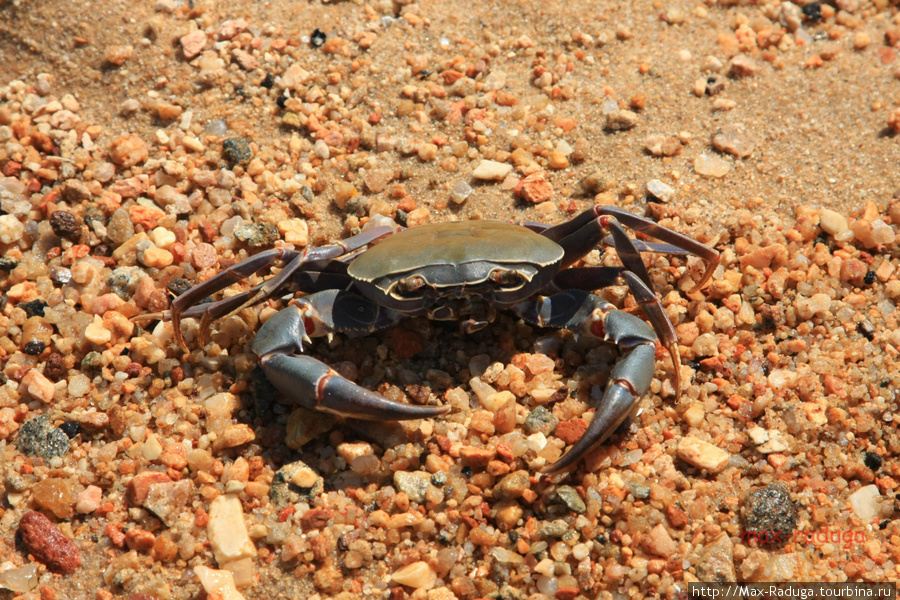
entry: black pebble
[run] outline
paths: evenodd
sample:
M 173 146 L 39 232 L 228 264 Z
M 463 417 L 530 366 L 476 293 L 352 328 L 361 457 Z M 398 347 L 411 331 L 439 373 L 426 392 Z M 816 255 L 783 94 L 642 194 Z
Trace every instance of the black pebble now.
M 272 73 L 267 73 L 264 78 L 259 85 L 264 88 L 269 89 L 274 86 L 274 79 L 271 74 Z
M 80 424 L 75 421 L 69 421 L 62 423 L 59 427 L 66 435 L 70 440 L 76 436 L 80 433 Z
M 876 471 L 880 469 L 883 463 L 883 459 L 877 454 L 873 452 L 866 452 L 864 455 L 864 463 L 866 467 L 874 471 Z
M 39 340 L 38 340 L 28 342 L 24 345 L 23 352 L 28 355 L 36 356 L 42 354 L 46 346 L 44 342 Z
M 23 309 L 28 317 L 40 316 L 44 317 L 44 308 L 48 306 L 46 303 L 40 300 L 35 300 L 19 304 L 19 307 Z
M 312 46 L 318 48 L 324 45 L 326 41 L 327 37 L 325 33 L 318 29 L 315 29 L 311 36 L 311 42 Z

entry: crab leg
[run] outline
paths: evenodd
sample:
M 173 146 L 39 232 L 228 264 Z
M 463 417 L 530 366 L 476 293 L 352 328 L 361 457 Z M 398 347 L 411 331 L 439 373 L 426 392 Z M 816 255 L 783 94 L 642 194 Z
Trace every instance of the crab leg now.
M 336 258 L 349 253 L 393 232 L 391 227 L 376 227 L 376 228 L 333 245 L 313 248 L 300 252 L 288 247 L 265 251 L 251 257 L 219 273 L 188 290 L 173 301 L 170 314 L 176 340 L 185 351 L 186 347 L 181 330 L 180 321 L 186 310 L 198 304 L 200 300 L 243 280 L 260 270 L 281 263 L 286 265 L 279 274 L 253 289 L 255 293 L 246 297 L 242 304 L 230 310 L 231 313 L 269 298 L 276 293 L 302 265 L 315 261 Z M 206 326 L 214 318 L 210 313 L 204 312 L 203 322 Z
M 655 369 L 655 344 L 657 337 L 654 331 L 641 319 L 617 309 L 609 303 L 595 295 L 581 290 L 572 290 L 518 304 L 512 309 L 523 318 L 539 326 L 563 328 L 577 333 L 587 332 L 618 346 L 623 356 L 612 370 L 609 381 L 586 432 L 562 458 L 544 469 L 544 473 L 554 473 L 569 467 L 590 451 L 604 442 L 625 420 L 634 414 L 639 398 L 648 391 Z
M 261 328 L 251 346 L 253 352 L 259 356 L 262 368 L 270 382 L 294 403 L 310 408 L 353 418 L 371 420 L 405 420 L 433 417 L 448 411 L 450 406 L 420 406 L 395 402 L 351 382 L 314 357 L 293 354 L 302 351 L 302 344 L 312 336 L 328 335 L 340 331 L 372 331 L 393 325 L 405 316 L 400 313 L 379 307 L 367 300 L 346 292 L 327 290 L 307 296 L 272 316 Z

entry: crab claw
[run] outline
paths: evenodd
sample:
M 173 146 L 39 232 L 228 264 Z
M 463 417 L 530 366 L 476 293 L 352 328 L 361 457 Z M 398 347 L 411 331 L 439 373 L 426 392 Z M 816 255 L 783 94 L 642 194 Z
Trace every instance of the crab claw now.
M 391 401 L 346 379 L 314 357 L 293 354 L 302 349 L 302 340 L 308 340 L 307 324 L 314 335 L 328 335 L 328 310 L 317 310 L 313 304 L 307 302 L 289 306 L 267 319 L 250 347 L 259 356 L 262 368 L 268 379 L 276 388 L 294 403 L 310 408 L 352 418 L 372 420 L 406 420 L 432 417 L 448 412 L 450 406 L 420 406 Z
M 639 400 L 649 389 L 655 370 L 655 345 L 658 339 L 654 329 L 638 317 L 619 310 L 596 295 L 580 290 L 568 290 L 551 296 L 518 304 L 513 309 L 525 320 L 543 326 L 558 327 L 577 333 L 588 333 L 617 345 L 623 356 L 612 370 L 606 389 L 600 398 L 591 393 L 599 401 L 593 419 L 581 439 L 558 461 L 543 469 L 545 473 L 558 472 L 574 464 L 590 451 L 605 441 L 626 419 L 635 414 Z

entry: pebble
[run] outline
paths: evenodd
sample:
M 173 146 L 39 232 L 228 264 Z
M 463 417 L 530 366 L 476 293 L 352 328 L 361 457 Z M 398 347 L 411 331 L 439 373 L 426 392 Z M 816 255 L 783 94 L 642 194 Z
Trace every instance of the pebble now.
M 461 180 L 456 182 L 450 190 L 450 200 L 456 204 L 461 204 L 465 202 L 471 194 L 473 190 L 471 186 L 466 182 Z
M 232 165 L 248 163 L 253 157 L 253 153 L 249 143 L 245 138 L 237 137 L 223 139 L 222 145 L 222 152 L 226 160 Z
M 177 481 L 166 481 L 151 483 L 147 488 L 146 496 L 141 505 L 159 517 L 168 528 L 175 525 L 184 507 L 189 500 L 194 486 L 189 478 Z
M 416 589 L 423 589 L 428 590 L 434 587 L 437 580 L 437 575 L 433 568 L 427 563 L 423 561 L 418 561 L 405 566 L 395 571 L 391 577 L 394 582 Z
M 675 196 L 675 189 L 671 186 L 658 179 L 654 179 L 646 182 L 646 191 L 653 197 L 665 203 L 669 202 Z
M 171 265 L 174 261 L 174 257 L 172 253 L 167 250 L 154 246 L 150 246 L 141 253 L 139 255 L 140 262 L 145 266 L 149 268 L 156 268 L 160 269 Z
M 789 489 L 783 483 L 774 483 L 765 487 L 752 490 L 745 495 L 742 502 L 742 519 L 746 530 L 759 533 L 770 532 L 781 532 L 784 537 L 792 535 L 798 524 L 798 511 L 796 505 L 791 501 Z
M 24 226 L 17 217 L 11 214 L 8 214 L 0 216 L 0 241 L 4 244 L 12 244 L 19 241 L 23 237 L 25 229 Z
M 548 163 L 551 168 L 556 169 L 563 169 L 568 167 L 569 163 L 568 159 L 565 154 L 557 150 L 555 150 L 550 152 L 548 159 Z
M 308 244 L 309 232 L 308 224 L 305 220 L 297 218 L 293 218 L 279 221 L 278 229 L 283 237 L 285 242 L 292 245 L 296 248 L 304 247 Z
M 233 561 L 245 558 L 255 558 L 257 553 L 254 545 L 249 536 L 243 514 L 241 502 L 236 494 L 225 494 L 217 497 L 210 503 L 207 534 L 216 562 L 221 566 Z
M 731 169 L 731 163 L 713 155 L 701 154 L 694 159 L 694 169 L 699 175 L 719 178 L 724 177 Z
M 586 512 L 586 506 L 583 500 L 576 490 L 570 486 L 560 486 L 556 491 L 556 497 L 572 511 L 580 514 Z
M 850 228 L 853 230 L 855 238 L 858 240 L 868 249 L 874 248 L 880 245 L 890 245 L 895 241 L 896 237 L 893 228 L 881 219 L 875 219 L 871 221 L 864 219 L 857 219 L 851 223 Z
M 18 525 L 17 536 L 37 561 L 45 564 L 50 571 L 63 574 L 71 574 L 81 566 L 82 560 L 77 546 L 68 538 L 45 516 L 39 512 L 29 511 L 23 515 Z
M 394 483 L 401 492 L 405 492 L 411 501 L 418 503 L 424 503 L 428 487 L 431 483 L 431 474 L 424 471 L 416 471 L 412 472 L 402 471 L 395 471 L 393 478 Z
M 94 344 L 99 345 L 104 345 L 110 342 L 113 333 L 105 327 L 103 319 L 99 315 L 95 315 L 93 320 L 87 327 L 84 333 L 85 339 Z
M 55 386 L 53 382 L 36 369 L 30 369 L 22 379 L 21 383 L 24 389 L 33 397 L 47 404 L 51 402 L 55 395 Z
M 147 160 L 149 156 L 149 150 L 147 145 L 142 138 L 135 134 L 128 134 L 116 138 L 111 144 L 108 151 L 110 159 L 113 163 L 123 168 L 130 168 L 136 165 L 141 164 Z
M 198 565 L 192 568 L 206 593 L 207 597 L 224 600 L 245 600 L 245 597 L 237 590 L 233 574 L 227 570 L 218 570 L 207 567 L 203 565 Z
M 605 128 L 610 131 L 619 131 L 631 129 L 638 123 L 638 114 L 632 111 L 624 109 L 619 109 L 611 112 L 606 115 L 606 119 Z
M 725 124 L 719 132 L 712 137 L 712 144 L 715 149 L 732 155 L 741 158 L 749 157 L 753 152 L 755 148 L 755 139 L 748 132 L 745 126 L 740 123 Z
M 206 35 L 202 30 L 196 30 L 187 34 L 179 39 L 184 55 L 187 60 L 191 60 L 200 54 L 205 47 L 207 42 Z
M 823 231 L 833 236 L 849 230 L 849 223 L 846 217 L 835 211 L 826 208 L 822 208 L 818 210 L 819 218 L 819 224 Z
M 59 519 L 70 519 L 74 514 L 74 504 L 76 500 L 71 481 L 65 478 L 51 477 L 37 482 L 32 488 L 33 499 L 36 506 L 42 510 L 53 514 Z
M 39 583 L 38 565 L 34 562 L 21 567 L 16 568 L 10 560 L 0 564 L 0 588 L 6 589 L 14 592 L 21 593 L 28 592 L 35 588 Z
M 680 153 L 682 149 L 682 144 L 677 138 L 666 136 L 659 134 L 654 134 L 645 139 L 644 147 L 647 152 L 655 156 L 674 156 Z
M 513 169 L 512 165 L 491 160 L 482 160 L 476 167 L 472 173 L 473 178 L 481 180 L 498 181 L 503 180 Z
M 678 548 L 677 543 L 673 540 L 665 526 L 660 523 L 650 530 L 645 543 L 646 548 L 650 553 L 663 558 L 667 558 L 677 552 Z
M 88 485 L 78 496 L 76 501 L 75 510 L 78 514 L 89 514 L 95 512 L 100 506 L 102 498 L 102 489 L 94 485 Z
M 711 473 L 717 473 L 724 469 L 731 457 L 730 453 L 700 439 L 691 437 L 685 437 L 680 440 L 677 449 L 677 454 L 679 458 L 692 465 L 705 470 Z
M 525 420 L 524 426 L 526 431 L 530 434 L 539 432 L 545 435 L 552 435 L 560 421 L 554 414 L 544 406 L 540 406 L 529 413 Z
M 729 64 L 728 73 L 734 77 L 747 77 L 752 76 L 758 71 L 758 66 L 752 59 L 742 54 L 733 58 Z
M 553 195 L 553 190 L 552 186 L 545 176 L 543 172 L 537 172 L 529 175 L 520 181 L 516 187 L 515 194 L 534 204 L 539 204 L 550 200 Z
M 868 485 L 862 487 L 854 492 L 849 496 L 848 500 L 853 511 L 860 519 L 865 526 L 870 523 L 880 514 L 880 503 L 881 495 L 877 485 Z
M 130 59 L 133 54 L 134 48 L 130 45 L 112 45 L 107 47 L 104 53 L 104 58 L 107 63 L 117 66 L 121 66 Z

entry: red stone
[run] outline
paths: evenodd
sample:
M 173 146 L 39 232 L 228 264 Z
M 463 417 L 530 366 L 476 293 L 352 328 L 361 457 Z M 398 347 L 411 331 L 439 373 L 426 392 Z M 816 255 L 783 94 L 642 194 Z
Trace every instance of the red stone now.
M 58 528 L 42 513 L 31 511 L 23 516 L 19 524 L 18 533 L 24 545 L 36 560 L 46 565 L 50 571 L 65 574 L 70 574 L 80 567 L 82 562 L 78 548 L 73 542 L 60 532 Z
M 556 437 L 562 439 L 567 445 L 571 445 L 578 441 L 583 436 L 588 424 L 584 419 L 580 418 L 561 422 L 557 426 L 555 433 Z
M 394 351 L 402 358 L 410 358 L 420 353 L 424 350 L 424 342 L 421 335 L 417 332 L 400 327 L 393 329 L 392 338 L 392 343 Z
M 165 473 L 158 471 L 145 471 L 135 476 L 128 484 L 127 494 L 132 503 L 140 507 L 146 499 L 151 485 L 158 483 L 168 483 L 173 480 Z

